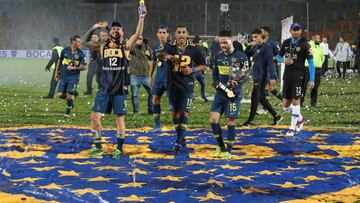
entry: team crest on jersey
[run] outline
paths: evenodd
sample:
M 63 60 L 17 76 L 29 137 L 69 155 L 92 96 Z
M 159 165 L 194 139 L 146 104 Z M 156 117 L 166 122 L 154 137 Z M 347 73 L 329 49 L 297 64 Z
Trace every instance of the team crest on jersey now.
M 301 49 L 301 47 L 296 47 L 296 50 L 298 53 Z

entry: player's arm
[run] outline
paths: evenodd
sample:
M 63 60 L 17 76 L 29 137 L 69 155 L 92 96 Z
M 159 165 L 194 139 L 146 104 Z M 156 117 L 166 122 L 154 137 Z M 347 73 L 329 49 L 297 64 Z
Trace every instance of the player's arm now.
M 102 29 L 106 28 L 107 25 L 104 23 L 96 23 L 83 35 L 82 40 L 82 46 L 86 47 L 91 50 L 94 51 L 99 51 L 100 49 L 100 44 L 95 42 L 90 41 L 93 34 L 97 29 Z
M 275 85 L 276 81 L 275 82 L 276 75 L 275 64 L 274 66 L 273 59 L 273 51 L 271 47 L 270 46 L 266 46 L 264 50 L 264 58 L 267 65 L 267 75 L 269 82 L 270 80 L 270 85 Z
M 180 68 L 181 73 L 185 75 L 194 74 L 192 73 L 200 72 L 204 71 L 207 67 L 206 62 L 204 57 L 201 53 L 200 49 L 198 48 L 194 49 L 196 50 L 194 56 L 194 63 L 192 67 L 191 67 L 188 65 L 181 67 Z
M 306 57 L 308 61 L 309 66 L 308 68 L 310 76 L 309 79 L 308 88 L 311 89 L 314 87 L 315 75 L 315 66 L 313 58 L 312 51 L 310 46 L 306 41 L 305 44 L 305 51 Z
M 135 34 L 132 35 L 126 42 L 126 49 L 129 50 L 135 47 L 136 43 L 136 42 L 142 34 L 143 32 L 144 24 L 144 20 L 147 13 L 146 7 L 143 8 L 145 9 L 141 11 L 139 8 L 139 18 Z

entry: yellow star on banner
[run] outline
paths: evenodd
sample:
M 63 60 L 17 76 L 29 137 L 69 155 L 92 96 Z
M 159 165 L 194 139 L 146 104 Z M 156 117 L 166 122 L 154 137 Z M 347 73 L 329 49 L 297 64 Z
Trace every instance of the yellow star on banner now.
M 263 190 L 253 187 L 249 187 L 251 188 L 243 188 L 242 187 L 241 192 L 246 195 L 247 194 L 256 193 L 269 194 L 272 192 L 269 190 Z
M 243 168 L 240 166 L 232 166 L 228 164 L 224 165 L 221 165 L 221 168 L 224 169 L 237 170 Z
M 199 185 L 214 184 L 220 186 L 218 187 L 223 187 L 223 182 L 212 179 L 209 179 L 207 182 L 203 183 L 199 183 Z
M 95 194 L 100 195 L 100 193 L 109 191 L 107 190 L 97 190 L 90 188 L 83 188 L 85 189 L 72 190 L 72 192 L 80 195 L 83 195 L 87 193 Z
M 329 175 L 347 175 L 347 173 L 340 171 L 330 172 L 322 171 L 318 171 L 321 173 Z
M 118 197 L 117 199 L 121 200 L 119 201 L 121 202 L 130 201 L 145 202 L 145 199 L 151 198 L 153 197 L 141 197 L 137 196 L 134 194 L 133 194 L 128 197 Z
M 7 177 L 11 177 L 11 174 L 9 173 L 4 169 L 2 172 L 2 176 L 3 175 Z
M 239 175 L 237 176 L 232 177 L 230 176 L 225 176 L 225 178 L 227 178 L 231 179 L 231 181 L 245 180 L 252 181 L 254 180 L 252 178 L 256 176 L 245 176 Z
M 73 162 L 74 164 L 79 165 L 94 165 L 100 162 L 84 161 L 86 162 Z
M 158 177 L 155 179 L 163 180 L 163 181 L 167 180 L 177 182 L 183 181 L 181 180 L 186 177 L 176 177 L 168 175 L 169 176 L 163 177 Z
M 167 193 L 171 191 L 183 191 L 187 189 L 183 188 L 175 188 L 169 187 L 169 188 L 161 190 L 160 193 Z
M 316 176 L 310 175 L 312 176 L 308 176 L 304 178 L 301 178 L 307 182 L 319 180 L 324 180 L 324 181 L 329 179 L 331 178 L 320 178 Z
M 48 201 L 34 198 L 34 197 L 27 196 L 22 194 L 13 194 L 2 192 L 0 190 L 0 196 L 1 202 L 12 203 L 18 202 L 25 203 L 35 203 L 33 202 L 40 203 L 58 203 L 60 202 L 54 201 Z
M 301 168 L 293 168 L 290 166 L 289 166 L 286 168 L 280 169 L 284 171 L 298 170 Z
M 207 174 L 212 173 L 216 171 L 216 169 L 211 169 L 209 170 L 200 170 L 194 171 L 191 173 L 196 175 L 199 174 Z
M 33 159 L 30 160 L 25 162 L 21 162 L 19 163 L 23 165 L 28 164 L 39 164 L 44 162 L 46 161 L 37 161 Z
M 173 166 L 168 165 L 170 166 L 158 166 L 157 168 L 161 170 L 177 170 L 182 168 L 183 167 Z
M 195 197 L 195 198 L 200 200 L 198 201 L 203 201 L 216 200 L 224 202 L 223 196 L 218 196 L 209 191 L 206 196 L 202 197 Z
M 60 172 L 60 177 L 67 176 L 80 176 L 80 174 L 74 171 L 73 170 L 69 171 L 58 170 L 59 174 Z
M 281 175 L 281 172 L 277 171 L 276 171 L 262 170 L 264 171 L 257 172 L 257 174 L 266 175 Z
M 149 165 L 153 163 L 154 162 L 148 162 L 142 160 L 142 159 L 138 159 L 133 162 L 138 163 L 144 165 Z
M 301 188 L 303 189 L 304 187 L 310 185 L 308 184 L 294 184 L 290 182 L 286 182 L 283 184 L 270 184 L 273 185 L 278 186 L 284 188 Z
M 349 170 L 356 169 L 360 169 L 360 166 L 347 166 L 343 165 L 342 167 L 347 171 Z
M 274 133 L 281 133 L 283 131 L 277 130 L 272 129 L 270 130 L 265 131 L 265 132 Z
M 204 162 L 193 160 L 189 161 L 186 161 L 186 165 L 197 165 L 195 164 L 201 165 L 205 165 L 205 162 Z
M 119 186 L 119 188 L 126 188 L 131 187 L 142 188 L 142 185 L 144 185 L 147 183 L 139 182 L 129 182 L 131 183 L 123 184 L 118 184 Z
M 70 186 L 70 184 L 66 185 L 58 185 L 54 183 L 51 183 L 51 184 L 43 186 L 38 187 L 42 189 L 46 189 L 61 190 L 62 188 L 62 186 Z
M 35 170 L 35 171 L 39 171 L 39 172 L 43 171 L 47 171 L 52 170 L 58 168 L 62 168 L 59 166 L 55 166 L 53 167 L 40 167 L 42 168 L 35 167 L 31 168 Z
M 42 178 L 34 178 L 28 177 L 27 178 L 12 180 L 14 182 L 29 182 L 33 183 L 37 181 L 37 180 L 44 179 Z
M 150 172 L 144 171 L 138 168 L 136 168 L 135 171 L 136 174 L 147 175 L 151 174 L 153 172 Z M 127 173 L 129 174 L 127 175 L 132 175 L 132 171 Z
M 304 160 L 301 160 L 296 163 L 299 165 L 304 165 L 313 164 L 317 164 L 317 162 L 308 162 Z
M 9 151 L 7 152 L 0 152 L 0 157 L 6 157 L 14 159 L 21 159 L 31 157 L 41 157 L 46 154 L 42 151 L 31 151 L 25 152 L 13 151 Z
M 149 137 L 145 136 L 141 136 L 136 139 L 137 143 L 143 143 L 147 144 L 152 143 L 152 142 Z
M 100 176 L 93 178 L 88 178 L 90 179 L 86 178 L 81 178 L 88 181 L 89 182 L 111 182 L 109 181 L 116 179 L 114 178 L 107 178 Z
M 96 167 L 93 169 L 100 171 L 109 170 L 113 170 L 117 171 L 123 169 L 122 167 L 110 166 L 99 166 L 101 167 Z

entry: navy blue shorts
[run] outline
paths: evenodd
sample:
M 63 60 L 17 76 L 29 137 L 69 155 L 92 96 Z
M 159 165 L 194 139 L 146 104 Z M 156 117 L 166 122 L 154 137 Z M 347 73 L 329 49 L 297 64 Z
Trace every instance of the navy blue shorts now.
M 116 115 L 126 115 L 127 113 L 127 104 L 126 104 L 128 96 L 127 94 L 123 95 L 112 95 L 108 94 L 105 90 L 98 90 L 95 97 L 94 101 L 93 112 L 97 112 L 105 114 L 110 114 L 112 113 Z
M 172 95 L 169 96 L 169 100 L 170 110 L 172 112 L 189 112 L 191 111 L 191 107 L 193 103 L 193 92 L 189 93 L 180 93 Z
M 58 88 L 58 92 L 64 93 L 75 94 L 77 86 L 78 86 L 79 80 L 80 79 L 74 78 L 61 78 L 59 82 Z
M 160 96 L 164 95 L 162 94 L 167 91 L 167 83 L 165 82 L 154 82 L 152 88 L 152 95 Z
M 241 96 L 237 96 L 235 99 L 231 100 L 230 100 L 224 96 L 217 92 L 212 103 L 211 108 L 211 112 L 217 112 L 221 114 L 225 113 L 225 116 L 228 118 L 233 118 L 235 119 L 239 117 L 240 107 L 241 100 Z

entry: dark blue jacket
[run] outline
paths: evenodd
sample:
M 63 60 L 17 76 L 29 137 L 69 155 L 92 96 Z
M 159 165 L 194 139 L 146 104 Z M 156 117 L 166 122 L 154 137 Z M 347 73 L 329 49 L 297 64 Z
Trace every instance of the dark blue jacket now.
M 254 80 L 264 80 L 268 81 L 271 80 L 275 80 L 276 76 L 275 63 L 274 65 L 273 58 L 273 51 L 272 47 L 268 44 L 266 43 L 262 43 L 264 44 L 256 46 L 252 49 L 252 53 L 254 64 L 252 68 L 253 81 Z

